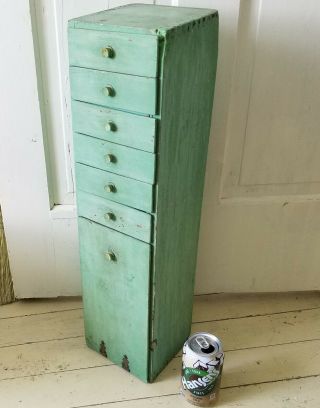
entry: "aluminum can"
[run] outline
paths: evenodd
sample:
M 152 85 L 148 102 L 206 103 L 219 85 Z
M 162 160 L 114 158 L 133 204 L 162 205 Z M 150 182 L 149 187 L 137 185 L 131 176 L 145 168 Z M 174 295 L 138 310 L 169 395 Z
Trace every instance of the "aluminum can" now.
M 215 336 L 211 334 L 203 332 L 199 332 L 190 336 L 184 344 L 183 349 L 182 364 L 181 387 L 181 392 L 187 401 L 196 406 L 211 406 L 216 403 L 220 386 L 224 358 L 224 354 L 221 341 Z

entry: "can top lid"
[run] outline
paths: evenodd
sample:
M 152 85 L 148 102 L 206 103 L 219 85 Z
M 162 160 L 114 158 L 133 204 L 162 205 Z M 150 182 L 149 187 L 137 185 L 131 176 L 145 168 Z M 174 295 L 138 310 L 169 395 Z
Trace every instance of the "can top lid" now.
M 215 336 L 209 333 L 201 332 L 200 333 L 196 333 L 189 337 L 187 343 L 191 350 L 198 354 L 203 355 L 214 355 L 222 352 L 222 345 L 220 340 Z

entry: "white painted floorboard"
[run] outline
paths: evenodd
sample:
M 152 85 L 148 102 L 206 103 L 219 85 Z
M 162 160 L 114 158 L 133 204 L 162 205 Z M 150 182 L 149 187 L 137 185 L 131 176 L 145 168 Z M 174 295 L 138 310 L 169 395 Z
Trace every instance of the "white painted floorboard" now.
M 81 299 L 67 299 L 23 301 L 0 307 L 0 408 L 54 408 L 90 407 L 129 408 L 162 407 L 175 408 L 188 406 L 179 395 L 180 355 L 173 359 L 154 384 L 144 384 L 100 355 L 88 349 L 84 344 Z M 261 408 L 268 407 L 283 408 L 320 407 L 320 293 L 287 293 L 283 294 L 240 295 L 208 295 L 195 297 L 192 331 L 207 330 L 220 336 L 226 350 L 226 356 L 219 407 Z

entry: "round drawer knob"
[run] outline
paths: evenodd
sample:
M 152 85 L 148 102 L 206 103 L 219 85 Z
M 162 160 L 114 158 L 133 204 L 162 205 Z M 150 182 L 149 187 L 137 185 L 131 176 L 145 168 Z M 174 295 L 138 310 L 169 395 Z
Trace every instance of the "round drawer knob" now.
M 116 257 L 114 253 L 111 251 L 107 251 L 106 253 L 105 251 L 105 256 L 106 260 L 112 262 L 110 261 L 114 262 L 116 261 Z
M 112 154 L 109 154 L 105 155 L 105 160 L 110 163 L 115 163 L 116 161 L 116 157 Z
M 114 88 L 110 85 L 107 85 L 103 90 L 104 94 L 107 96 L 111 97 L 115 96 L 115 92 Z
M 105 130 L 108 132 L 115 132 L 117 128 L 114 122 L 110 121 L 105 125 Z
M 116 192 L 116 188 L 114 184 L 108 183 L 110 184 L 105 185 L 105 189 L 107 192 L 114 193 Z
M 106 220 L 113 221 L 117 220 L 116 219 L 116 218 L 115 214 L 111 212 L 107 212 L 105 215 Z
M 102 56 L 106 58 L 113 58 L 115 54 L 114 49 L 110 46 L 106 46 L 108 47 L 102 48 L 101 53 L 102 51 Z

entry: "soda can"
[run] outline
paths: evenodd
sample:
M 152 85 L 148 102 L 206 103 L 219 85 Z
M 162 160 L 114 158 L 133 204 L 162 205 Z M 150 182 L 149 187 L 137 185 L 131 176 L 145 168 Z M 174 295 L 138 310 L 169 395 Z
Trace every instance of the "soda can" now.
M 184 344 L 183 348 L 182 363 L 181 392 L 187 401 L 194 405 L 202 407 L 214 405 L 217 400 L 220 386 L 224 357 L 221 341 L 215 336 L 211 334 L 203 332 L 199 332 L 190 336 Z

